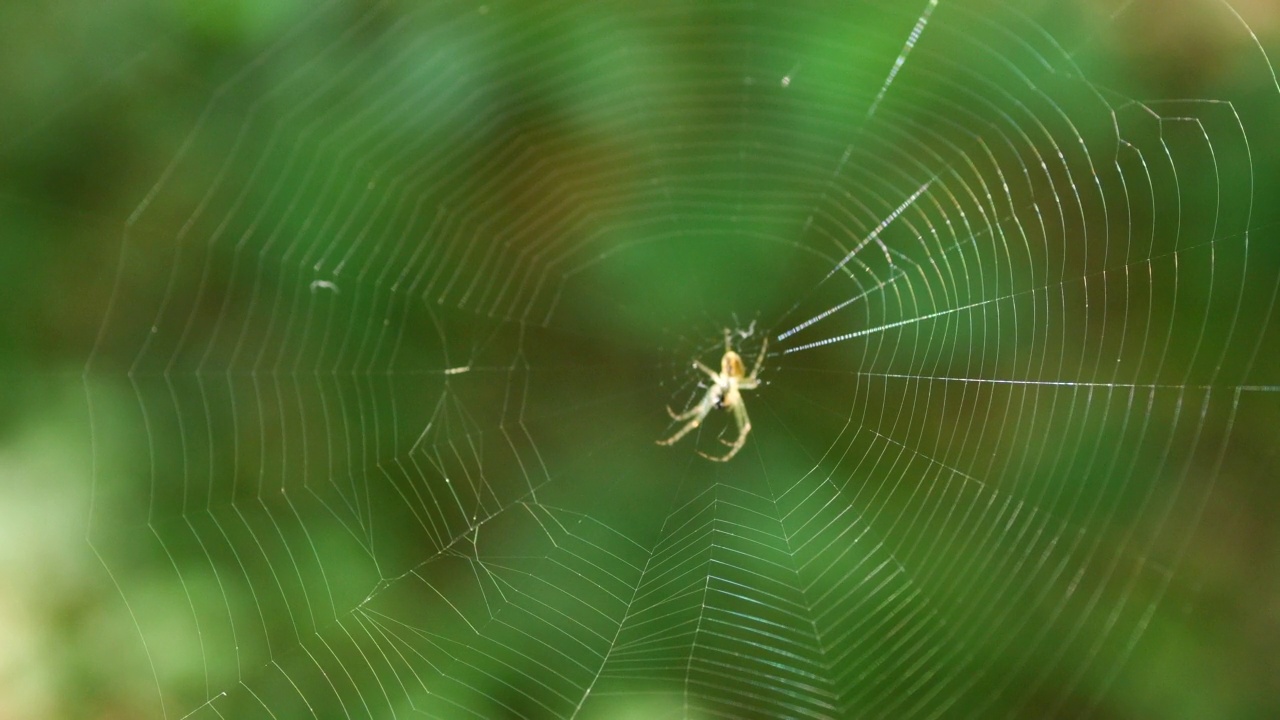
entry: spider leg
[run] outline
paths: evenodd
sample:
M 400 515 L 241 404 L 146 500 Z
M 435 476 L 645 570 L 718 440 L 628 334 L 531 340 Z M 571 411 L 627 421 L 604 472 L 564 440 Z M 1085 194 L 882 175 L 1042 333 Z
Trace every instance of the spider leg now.
M 676 421 L 683 421 L 695 416 L 701 409 L 701 402 L 682 413 L 677 413 L 667 406 L 666 409 L 671 418 Z
M 751 428 L 751 423 L 743 402 L 739 401 L 733 405 L 734 417 L 739 433 L 735 441 L 731 443 L 721 438 L 721 442 L 731 448 L 724 456 L 712 456 L 699 450 L 699 454 L 712 461 L 725 462 L 735 456 L 744 445 Z
M 689 421 L 668 439 L 655 441 L 660 445 L 672 445 L 701 424 L 702 420 L 716 407 L 719 401 L 719 394 L 715 391 L 717 386 L 713 386 L 699 403 L 685 412 L 677 415 L 667 408 L 673 419 L 677 421 L 687 420 Z
M 703 397 L 698 403 L 681 413 L 676 413 L 667 405 L 666 410 L 674 421 L 683 421 L 696 416 L 699 420 L 703 418 L 713 409 L 719 406 L 723 395 L 723 388 L 717 383 L 709 387 Z
M 693 409 L 699 411 L 697 415 L 690 420 L 673 435 L 668 438 L 656 441 L 657 444 L 665 446 L 673 444 L 678 441 L 691 431 L 699 426 L 701 422 L 709 411 L 709 408 L 703 409 L 701 405 Z
M 714 371 L 695 358 L 693 365 L 697 368 L 709 376 L 714 381 L 718 381 L 720 377 L 718 373 Z
M 760 352 L 759 353 L 753 368 L 749 376 L 750 380 L 755 380 L 761 367 L 766 354 L 768 343 L 768 336 L 766 335 L 763 339 Z

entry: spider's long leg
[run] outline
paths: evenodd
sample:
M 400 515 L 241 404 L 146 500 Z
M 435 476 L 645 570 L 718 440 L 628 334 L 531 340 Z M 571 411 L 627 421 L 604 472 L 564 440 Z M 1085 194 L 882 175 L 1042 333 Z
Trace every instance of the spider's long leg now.
M 756 378 L 761 367 L 766 354 L 768 343 L 768 336 L 766 335 L 763 339 L 760 351 L 749 377 L 754 380 Z
M 702 420 L 718 405 L 720 395 L 716 392 L 716 386 L 713 386 L 698 404 L 683 413 L 676 415 L 668 406 L 667 411 L 675 421 L 689 420 L 675 434 L 664 440 L 655 441 L 661 445 L 669 445 L 676 442 L 701 424 Z
M 699 402 L 682 413 L 676 413 L 667 405 L 666 410 L 674 421 L 683 421 L 695 417 L 699 419 L 704 418 L 713 409 L 719 406 L 723 395 L 723 390 L 718 383 L 710 387 Z
M 706 374 L 714 381 L 718 381 L 720 376 L 717 372 L 708 367 L 697 359 L 694 359 L 694 366 Z
M 674 421 L 683 421 L 693 417 L 699 413 L 702 409 L 701 403 L 690 408 L 686 411 L 682 413 L 676 413 L 668 405 L 666 408 L 667 412 Z
M 660 445 L 670 445 L 678 441 L 692 430 L 698 427 L 709 411 L 709 408 L 704 410 L 701 405 L 693 409 L 700 413 L 684 425 L 671 437 L 661 440 L 655 442 Z
M 698 451 L 702 456 L 712 461 L 723 462 L 730 460 L 744 445 L 751 428 L 751 423 L 743 402 L 737 402 L 733 407 L 735 421 L 738 427 L 739 433 L 735 441 L 731 443 L 722 439 L 720 441 L 731 448 L 725 455 L 717 457 Z

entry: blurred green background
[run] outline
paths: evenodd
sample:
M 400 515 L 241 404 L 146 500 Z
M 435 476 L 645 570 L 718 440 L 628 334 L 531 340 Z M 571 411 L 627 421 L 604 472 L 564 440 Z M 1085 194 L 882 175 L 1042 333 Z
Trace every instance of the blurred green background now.
M 1049 717 L 1274 717 L 1280 714 L 1280 503 L 1279 136 L 1280 11 L 1267 2 L 710 2 L 122 2 L 9 3 L 0 8 L 0 268 L 7 311 L 0 320 L 0 533 L 0 717 Z M 722 411 L 672 448 L 652 442 L 676 431 L 662 409 L 692 406 L 706 389 L 690 360 L 718 363 L 726 326 L 746 359 L 770 340 L 760 389 L 745 394 L 754 427 L 740 456 L 720 465 L 699 458 L 736 433 Z

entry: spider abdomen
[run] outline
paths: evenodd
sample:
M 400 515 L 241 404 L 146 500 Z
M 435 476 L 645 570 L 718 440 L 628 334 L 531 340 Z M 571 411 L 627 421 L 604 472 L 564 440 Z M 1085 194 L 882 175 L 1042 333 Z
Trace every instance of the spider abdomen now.
M 739 355 L 735 352 L 729 351 L 723 356 L 721 366 L 721 372 L 725 377 L 740 378 L 744 377 L 746 374 L 745 368 Z

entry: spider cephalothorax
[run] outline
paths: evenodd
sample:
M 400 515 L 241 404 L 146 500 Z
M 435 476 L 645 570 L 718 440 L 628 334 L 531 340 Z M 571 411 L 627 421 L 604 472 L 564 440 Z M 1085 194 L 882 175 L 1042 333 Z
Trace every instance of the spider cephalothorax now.
M 669 406 L 666 410 L 676 422 L 688 421 L 670 438 L 657 441 L 661 445 L 673 444 L 700 425 L 707 415 L 715 408 L 722 408 L 732 411 L 739 435 L 732 443 L 721 438 L 721 442 L 731 448 L 724 456 L 711 456 L 699 450 L 700 455 L 715 461 L 728 461 L 742 448 L 751 429 L 751 425 L 741 392 L 759 387 L 758 375 L 767 347 L 766 337 L 751 373 L 747 375 L 741 357 L 732 349 L 731 332 L 727 327 L 724 331 L 725 352 L 721 359 L 719 372 L 714 371 L 695 358 L 693 366 L 708 375 L 712 382 L 702 399 L 696 405 L 677 415 Z

